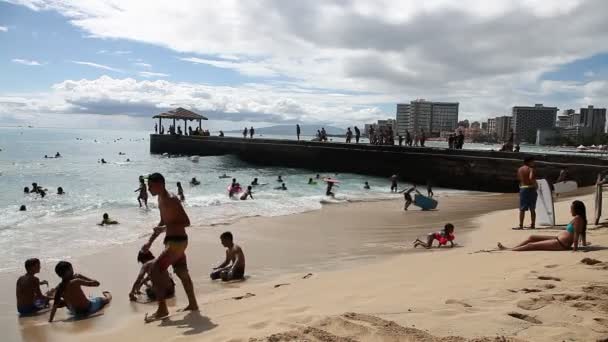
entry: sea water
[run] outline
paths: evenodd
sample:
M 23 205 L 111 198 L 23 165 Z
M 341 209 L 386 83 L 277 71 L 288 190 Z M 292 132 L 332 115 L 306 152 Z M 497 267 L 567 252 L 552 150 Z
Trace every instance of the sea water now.
M 244 217 L 285 215 L 321 209 L 323 203 L 378 200 L 401 197 L 389 193 L 389 179 L 344 173 L 320 175 L 336 177 L 341 181 L 334 200 L 325 196 L 325 185 L 320 179 L 316 185 L 308 185 L 308 179 L 317 175 L 314 170 L 257 166 L 243 162 L 233 156 L 215 156 L 192 158 L 155 155 L 149 153 L 149 131 L 129 131 L 24 128 L 0 128 L 0 254 L 2 261 L 0 271 L 11 270 L 21 266 L 26 258 L 37 257 L 52 261 L 93 253 L 109 246 L 133 241 L 144 237 L 159 220 L 156 198 L 149 196 L 149 209 L 139 208 L 137 194 L 139 176 L 159 172 L 164 174 L 169 191 L 176 192 L 176 182 L 181 182 L 186 196 L 184 204 L 194 226 L 229 223 Z M 256 186 L 253 191 L 254 200 L 241 201 L 229 198 L 227 192 L 232 177 L 245 187 L 255 178 L 266 185 Z M 23 187 L 31 187 L 33 182 L 49 191 L 44 198 L 36 194 L 24 194 Z M 98 226 L 104 212 L 121 224 L 109 226 Z M 287 185 L 288 191 L 274 190 L 280 183 L 276 180 L 280 174 Z M 202 184 L 192 187 L 188 181 L 195 176 Z M 372 190 L 363 190 L 364 181 L 369 181 Z M 59 186 L 65 190 L 65 195 L 56 195 Z M 27 211 L 19 211 L 20 205 L 26 205 Z M 225 173 L 231 177 L 226 179 L 218 178 Z M 58 151 L 62 158 L 44 158 L 53 157 Z M 102 157 L 108 164 L 99 163 Z

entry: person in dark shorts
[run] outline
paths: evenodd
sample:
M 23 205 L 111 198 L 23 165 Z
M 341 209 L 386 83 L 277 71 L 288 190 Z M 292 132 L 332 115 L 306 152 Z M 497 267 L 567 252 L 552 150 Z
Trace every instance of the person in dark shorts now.
M 416 185 L 414 185 L 408 189 L 405 189 L 401 191 L 404 195 L 405 204 L 404 205 L 404 209 L 406 212 L 411 204 L 412 204 L 413 200 L 411 193 L 415 191 L 415 192 L 419 194 L 419 192 L 416 188 Z
M 398 185 L 397 181 L 398 177 L 397 175 L 393 175 L 390 177 L 391 183 L 391 192 L 397 192 L 398 190 Z
M 25 261 L 26 274 L 18 278 L 16 285 L 17 311 L 22 316 L 32 315 L 41 310 L 48 308 L 50 297 L 43 295 L 40 289 L 40 285 L 49 285 L 46 280 L 41 281 L 34 275 L 40 272 L 40 261 L 36 258 L 32 258 Z
M 245 270 L 245 258 L 244 253 L 240 246 L 236 245 L 233 240 L 233 236 L 231 232 L 223 232 L 220 237 L 221 243 L 226 249 L 226 258 L 219 266 L 215 267 L 209 277 L 213 280 L 221 279 L 223 281 L 239 280 L 244 278 Z
M 527 157 L 524 161 L 524 165 L 519 168 L 517 172 L 517 176 L 519 181 L 520 195 L 520 204 L 519 227 L 516 229 L 523 229 L 523 225 L 526 211 L 530 211 L 531 221 L 531 229 L 535 229 L 536 212 L 535 212 L 537 197 L 537 188 L 536 173 L 534 159 L 531 157 Z

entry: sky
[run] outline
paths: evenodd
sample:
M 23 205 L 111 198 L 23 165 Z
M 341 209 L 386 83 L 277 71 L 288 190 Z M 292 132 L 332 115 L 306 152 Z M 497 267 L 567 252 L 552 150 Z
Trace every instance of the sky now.
M 401 0 L 335 0 L 311 1 L 255 0 L 247 1 L 225 0 L 209 1 L 187 0 L 162 1 L 112 0 L 0 0 L 0 125 L 24 125 L 85 128 L 148 129 L 153 125 L 151 116 L 180 105 L 210 117 L 206 126 L 212 129 L 238 129 L 244 126 L 262 127 L 277 124 L 323 124 L 345 127 L 395 117 L 396 104 L 419 99 L 460 102 L 460 119 L 479 120 L 510 114 L 512 106 L 540 103 L 562 109 L 608 106 L 608 1 L 598 0 L 459 0 Z

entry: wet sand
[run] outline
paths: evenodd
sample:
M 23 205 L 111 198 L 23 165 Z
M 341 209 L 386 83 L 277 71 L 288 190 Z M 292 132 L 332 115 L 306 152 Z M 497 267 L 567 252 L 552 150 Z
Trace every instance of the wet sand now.
M 594 340 L 608 333 L 604 319 L 608 305 L 608 289 L 600 284 L 607 282 L 608 253 L 602 246 L 608 245 L 608 234 L 602 229 L 588 231 L 594 247 L 587 252 L 482 252 L 494 248 L 498 240 L 510 246 L 529 235 L 531 231 L 512 231 L 518 211 L 511 209 L 517 202 L 513 195 L 481 195 L 442 199 L 440 210 L 434 212 L 402 211 L 402 201 L 393 201 L 326 206 L 320 211 L 282 217 L 246 219 L 227 226 L 199 227 L 190 230 L 189 263 L 201 307 L 200 314 L 176 313 L 163 322 L 143 324 L 143 313 L 153 311 L 154 306 L 128 303 L 127 294 L 136 270 L 135 257 L 139 244 L 120 246 L 97 255 L 73 261 L 78 271 L 101 280 L 102 288 L 112 291 L 116 300 L 99 316 L 76 322 L 61 321 L 68 317 L 63 311 L 57 318 L 59 322 L 48 325 L 45 316 L 18 320 L 14 314 L 14 298 L 11 291 L 1 299 L 1 325 L 7 340 L 89 341 L 128 340 L 169 341 L 178 340 L 246 341 L 253 338 L 263 341 L 461 341 L 480 336 L 489 336 L 488 342 L 499 336 L 529 341 Z M 206 277 L 209 269 L 220 261 L 223 253 L 217 237 L 223 230 L 231 230 L 247 254 L 249 280 L 228 284 L 211 283 Z M 456 225 L 457 242 L 463 247 L 430 251 L 410 248 L 413 238 L 437 230 L 449 221 Z M 559 224 L 568 223 L 568 198 L 555 205 Z M 171 303 L 171 311 L 186 304 L 178 281 L 177 303 Z M 14 288 L 14 275 L 1 275 L 3 288 Z M 579 263 L 585 256 L 604 262 L 592 266 Z M 48 266 L 41 278 L 56 281 Z M 556 229 L 544 229 L 533 233 L 557 234 Z M 592 204 L 591 196 L 584 196 L 585 203 Z

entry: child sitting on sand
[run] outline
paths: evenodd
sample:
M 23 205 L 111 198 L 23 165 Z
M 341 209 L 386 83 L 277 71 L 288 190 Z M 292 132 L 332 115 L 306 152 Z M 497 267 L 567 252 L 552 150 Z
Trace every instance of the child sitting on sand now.
M 245 258 L 244 253 L 240 246 L 236 245 L 233 240 L 233 236 L 231 232 L 223 232 L 220 237 L 221 243 L 226 249 L 226 258 L 219 266 L 215 267 L 210 275 L 211 280 L 221 279 L 223 281 L 239 280 L 244 278 L 245 268 Z
M 149 276 L 155 257 L 150 251 L 145 251 L 140 250 L 138 254 L 137 261 L 142 264 L 139 274 L 135 281 L 129 294 L 130 301 L 137 301 L 137 295 L 141 294 L 140 290 L 142 286 L 145 286 L 145 292 L 150 300 L 156 300 L 156 296 Z M 168 271 L 166 269 L 162 274 L 171 285 L 165 298 L 172 298 L 175 294 L 175 284 Z
M 50 298 L 48 297 L 49 293 L 47 295 L 43 295 L 40 289 L 40 285 L 49 285 L 46 280 L 41 281 L 34 275 L 40 272 L 40 261 L 36 258 L 32 258 L 25 261 L 26 274 L 20 277 L 17 281 L 16 286 L 17 308 L 18 311 L 21 316 L 31 315 L 45 308 L 48 308 Z
M 81 287 L 83 286 L 92 287 L 97 287 L 101 284 L 99 282 L 79 274 L 75 274 L 71 264 L 65 261 L 60 261 L 55 268 L 55 272 L 62 280 L 56 289 L 53 306 L 50 315 L 49 322 L 53 321 L 57 308 L 65 306 L 73 316 L 82 317 L 91 315 L 99 311 L 113 299 L 111 295 L 108 291 L 103 292 L 103 297 L 99 297 L 88 299 L 85 295 Z
M 447 223 L 442 231 L 428 234 L 426 243 L 417 238 L 414 242 L 414 248 L 421 246 L 425 248 L 430 249 L 434 240 L 437 240 L 439 243 L 438 248 L 450 242 L 450 249 L 454 246 L 453 240 L 455 239 L 454 232 L 454 227 L 451 223 Z
M 112 220 L 110 219 L 108 214 L 106 213 L 104 213 L 102 222 L 97 225 L 103 226 L 106 225 L 113 225 L 118 224 L 118 221 Z

